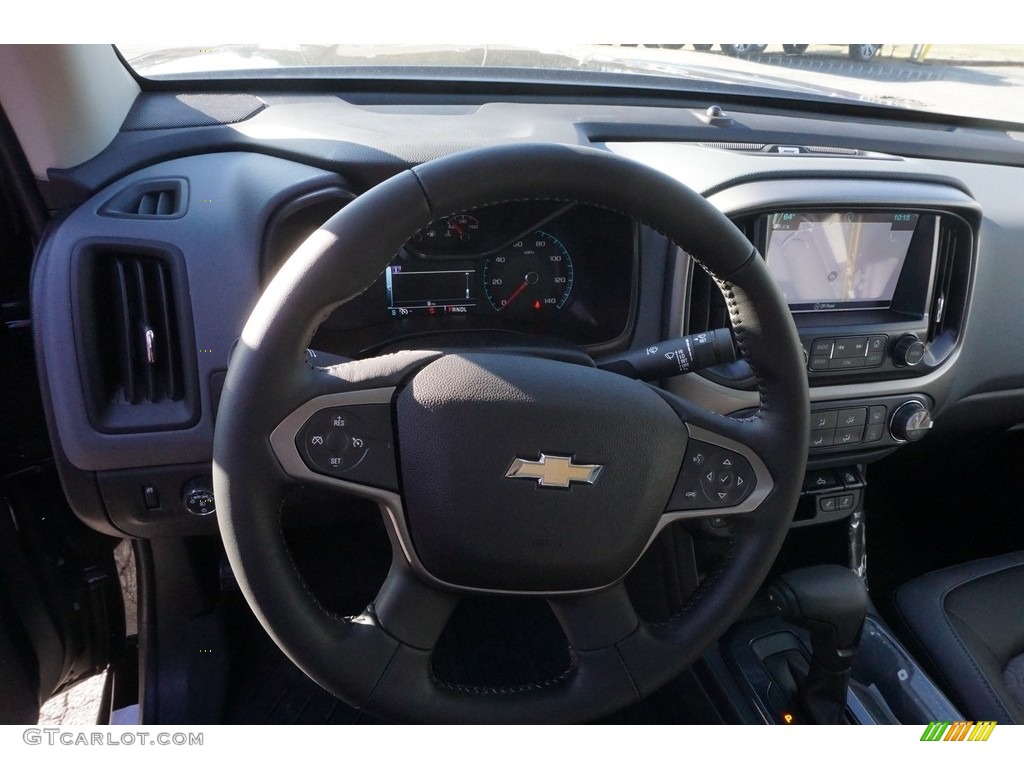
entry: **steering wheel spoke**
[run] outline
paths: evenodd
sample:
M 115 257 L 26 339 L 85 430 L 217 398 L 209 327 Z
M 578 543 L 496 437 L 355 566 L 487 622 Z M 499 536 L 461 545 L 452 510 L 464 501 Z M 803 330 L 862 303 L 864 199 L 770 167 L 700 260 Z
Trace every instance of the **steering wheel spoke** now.
M 622 581 L 604 590 L 584 595 L 550 598 L 548 602 L 574 650 L 579 651 L 599 650 L 614 645 L 632 634 L 638 627 L 640 622 Z
M 421 650 L 433 650 L 452 612 L 458 604 L 460 596 L 430 584 L 418 577 L 402 558 L 395 556 L 392 567 L 373 604 L 372 611 L 381 627 L 404 645 Z

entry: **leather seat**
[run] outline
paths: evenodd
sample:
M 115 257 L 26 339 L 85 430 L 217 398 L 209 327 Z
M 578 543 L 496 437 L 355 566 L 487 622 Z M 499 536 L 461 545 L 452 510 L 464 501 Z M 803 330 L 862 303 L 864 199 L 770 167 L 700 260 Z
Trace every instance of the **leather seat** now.
M 923 576 L 900 587 L 895 596 L 896 609 L 916 643 L 921 662 L 926 665 L 968 718 L 1024 724 L 1024 551 L 1012 554 L 966 563 Z

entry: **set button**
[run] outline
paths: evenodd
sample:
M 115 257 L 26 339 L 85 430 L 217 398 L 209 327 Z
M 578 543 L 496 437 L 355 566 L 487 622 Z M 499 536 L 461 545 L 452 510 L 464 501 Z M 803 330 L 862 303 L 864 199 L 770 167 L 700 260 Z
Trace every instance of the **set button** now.
M 395 490 L 397 486 L 390 412 L 387 404 L 369 404 L 356 406 L 323 409 L 313 414 L 299 432 L 296 438 L 297 447 L 306 465 L 315 472 L 337 478 Z

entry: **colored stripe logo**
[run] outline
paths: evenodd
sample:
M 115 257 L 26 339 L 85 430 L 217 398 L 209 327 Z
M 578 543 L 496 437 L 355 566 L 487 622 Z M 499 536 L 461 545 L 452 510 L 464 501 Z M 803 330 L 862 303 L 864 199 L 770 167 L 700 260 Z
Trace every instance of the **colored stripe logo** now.
M 932 721 L 928 725 L 921 737 L 920 741 L 987 741 L 996 725 L 996 721 L 958 721 L 954 722 L 944 721 Z

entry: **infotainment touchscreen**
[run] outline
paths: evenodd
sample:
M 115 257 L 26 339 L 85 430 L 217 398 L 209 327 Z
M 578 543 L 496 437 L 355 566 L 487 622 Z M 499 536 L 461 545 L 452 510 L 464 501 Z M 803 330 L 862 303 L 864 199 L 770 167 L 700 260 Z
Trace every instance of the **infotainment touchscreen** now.
M 823 311 L 878 308 L 889 308 L 918 222 L 919 214 L 906 212 L 820 212 L 780 212 L 769 215 L 765 258 L 770 270 L 792 311 Z

